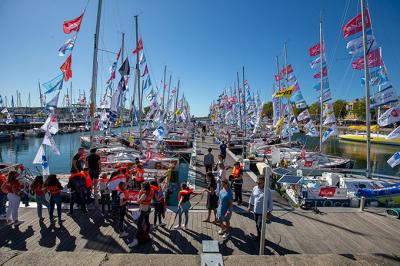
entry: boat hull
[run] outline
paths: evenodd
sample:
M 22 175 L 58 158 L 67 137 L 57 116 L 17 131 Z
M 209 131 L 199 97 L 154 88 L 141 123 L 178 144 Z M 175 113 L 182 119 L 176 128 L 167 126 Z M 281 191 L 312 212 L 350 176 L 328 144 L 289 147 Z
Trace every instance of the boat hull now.
M 381 135 L 371 134 L 371 143 L 378 144 L 389 145 L 393 145 L 400 146 L 400 139 L 386 139 L 384 135 Z M 348 134 L 344 134 L 342 135 L 338 135 L 339 139 L 344 140 L 358 142 L 364 142 L 364 144 L 367 140 L 367 139 L 366 135 Z

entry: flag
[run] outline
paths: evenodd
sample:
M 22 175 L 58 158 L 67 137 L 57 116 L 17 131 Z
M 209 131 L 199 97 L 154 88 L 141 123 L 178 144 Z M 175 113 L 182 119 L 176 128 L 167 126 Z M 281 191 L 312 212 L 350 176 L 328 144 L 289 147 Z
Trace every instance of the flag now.
M 54 135 L 55 134 L 58 132 L 59 128 L 56 116 L 55 114 L 50 114 L 43 125 L 41 126 L 41 130 L 46 131 L 44 132 L 49 132 Z
M 7 125 L 13 122 L 13 118 L 12 120 L 10 113 L 7 113 L 7 117 L 5 122 Z
M 275 93 L 274 97 L 287 97 L 291 96 L 292 93 L 295 87 L 296 86 L 291 86 Z
M 304 126 L 307 131 L 308 131 L 306 135 L 314 137 L 319 136 L 319 134 L 314 125 L 312 120 L 311 120 Z
M 143 77 L 149 73 L 147 65 L 146 64 L 143 74 L 140 76 Z
M 5 108 L 0 112 L 3 114 L 4 114 L 8 113 L 8 109 L 6 108 Z
M 122 92 L 126 91 L 127 87 L 126 89 L 126 83 L 124 78 L 122 76 L 118 84 L 118 90 L 122 91 Z
M 346 48 L 348 49 L 348 53 L 352 55 L 358 54 L 362 52 L 363 52 L 363 36 L 361 36 L 357 38 L 352 40 L 347 43 Z M 376 43 L 375 37 L 372 35 L 368 34 L 366 43 L 367 51 L 377 46 Z
M 336 120 L 335 116 L 333 112 L 329 112 L 328 111 L 327 116 L 324 122 L 323 121 L 323 125 L 326 125 L 331 124 L 336 122 Z
M 139 60 L 139 64 L 142 65 L 145 63 L 146 63 L 146 59 L 144 53 L 145 52 L 141 53 L 140 59 Z
M 61 72 L 65 73 L 64 74 L 64 81 L 68 81 L 71 77 L 72 79 L 72 54 L 70 54 L 66 60 L 60 68 Z
M 398 165 L 400 164 L 400 152 L 397 152 L 386 162 L 393 168 Z
M 281 74 L 277 74 L 276 76 L 275 74 L 275 81 L 277 82 L 283 79 L 283 76 Z
M 58 155 L 60 155 L 60 152 L 57 147 L 53 137 L 50 132 L 46 132 L 43 140 L 42 144 L 45 145 L 49 146 L 52 152 Z
M 46 156 L 44 150 L 43 145 L 40 145 L 39 150 L 38 150 L 33 162 L 33 164 L 41 164 L 42 166 L 42 172 L 43 176 L 45 176 L 49 175 L 49 167 Z
M 143 46 L 142 39 L 139 39 L 138 42 L 137 48 L 133 51 L 133 55 L 134 55 L 143 49 Z
M 322 100 L 324 103 L 331 100 L 332 99 L 331 95 L 331 91 L 329 89 L 324 91 L 323 92 Z M 318 98 L 320 102 L 320 98 L 322 97 L 318 97 Z
M 310 67 L 313 69 L 319 67 L 320 67 L 321 61 L 321 56 L 318 56 L 318 57 L 310 62 Z M 325 63 L 323 60 L 323 65 L 325 65 Z
M 149 91 L 151 92 L 146 96 L 146 98 L 148 101 L 152 101 L 155 96 L 155 94 L 153 90 Z
M 57 108 L 58 104 L 58 101 L 60 92 L 58 91 L 56 95 L 46 104 L 46 108 Z
M 322 72 L 323 77 L 326 77 L 328 73 L 327 72 L 327 68 L 325 67 L 323 67 Z M 321 76 L 321 72 L 317 72 L 313 77 L 316 78 L 320 78 Z
M 333 109 L 333 105 L 332 103 L 329 103 L 325 104 L 325 107 L 323 111 L 323 117 L 325 117 L 334 111 Z
M 310 116 L 308 109 L 305 110 L 298 115 L 297 119 L 298 121 L 302 121 L 311 117 Z
M 323 81 L 322 82 L 324 90 L 329 88 L 329 82 L 328 78 L 323 78 Z M 317 90 L 318 92 L 321 88 L 321 82 L 316 83 L 318 84 L 313 85 L 313 89 Z
M 371 108 L 375 108 L 380 106 L 398 101 L 398 98 L 395 90 L 392 85 L 391 85 L 386 88 L 380 91 L 379 91 L 372 97 L 370 99 Z
M 71 51 L 72 51 L 73 47 L 74 47 L 77 35 L 74 36 L 66 41 L 63 45 L 58 51 L 59 51 L 59 56 L 64 56 L 66 52 Z
M 388 78 L 384 67 L 377 69 L 369 73 L 370 82 L 370 86 L 377 86 L 382 85 L 388 82 Z M 361 85 L 364 86 L 365 86 L 365 79 L 363 76 L 361 79 Z
M 72 32 L 73 31 L 79 32 L 81 23 L 83 18 L 84 13 L 78 17 L 74 19 L 68 21 L 64 21 L 63 28 L 65 34 L 68 34 Z
M 62 86 L 62 82 L 64 77 L 64 74 L 60 74 L 51 80 L 42 84 L 41 85 L 47 90 L 43 93 L 47 94 L 53 92 L 58 86 L 61 91 Z
M 147 76 L 147 77 L 144 84 L 143 89 L 144 90 L 146 90 L 152 86 L 151 79 L 150 81 L 150 76 Z
M 380 56 L 379 49 L 376 49 L 368 53 L 368 66 L 371 67 L 375 67 L 382 66 L 383 64 L 383 62 Z M 365 58 L 361 57 L 356 60 L 352 62 L 352 65 L 353 69 L 359 70 L 363 70 L 364 68 L 364 59 Z
M 362 17 L 361 13 L 355 17 L 350 20 L 342 29 L 344 36 L 344 38 L 346 38 L 358 32 L 362 31 Z M 365 28 L 367 29 L 371 27 L 371 23 L 368 11 L 368 9 L 366 9 L 364 13 L 365 17 Z
M 286 66 L 288 67 L 283 68 L 280 73 L 281 75 L 282 76 L 286 76 L 284 75 L 289 74 L 293 72 L 293 69 L 290 63 L 289 65 Z
M 320 43 L 319 43 L 315 45 L 310 48 L 309 49 L 309 54 L 310 56 L 314 56 L 319 55 L 321 51 L 319 50 L 321 50 L 320 47 Z
M 388 134 L 385 138 L 388 139 L 399 139 L 400 137 L 400 126 L 398 126 L 398 127 Z
M 322 138 L 322 142 L 324 142 L 329 138 L 332 136 L 334 136 L 338 134 L 338 130 L 336 124 L 333 124 L 332 126 L 325 131 Z
M 400 106 L 396 106 L 389 109 L 385 112 L 378 118 L 378 122 L 379 126 L 383 127 L 396 122 L 400 121 Z
M 122 76 L 126 76 L 130 74 L 130 66 L 128 58 L 128 56 L 124 61 L 119 70 L 120 75 Z
M 161 139 L 165 136 L 166 136 L 168 132 L 166 128 L 165 128 L 163 124 L 160 125 L 156 128 L 152 134 L 156 137 L 156 138 Z

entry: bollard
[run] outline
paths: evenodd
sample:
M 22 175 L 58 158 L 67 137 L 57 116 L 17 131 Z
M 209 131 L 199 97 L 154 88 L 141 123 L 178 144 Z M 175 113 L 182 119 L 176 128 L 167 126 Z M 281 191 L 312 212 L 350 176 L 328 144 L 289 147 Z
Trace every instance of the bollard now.
M 360 211 L 364 211 L 365 205 L 365 198 L 363 195 L 360 200 Z

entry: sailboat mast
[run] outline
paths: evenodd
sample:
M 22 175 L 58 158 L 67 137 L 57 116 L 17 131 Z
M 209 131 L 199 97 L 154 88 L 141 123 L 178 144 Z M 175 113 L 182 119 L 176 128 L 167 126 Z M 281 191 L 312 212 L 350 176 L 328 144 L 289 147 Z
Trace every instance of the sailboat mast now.
M 142 132 L 141 128 L 142 110 L 141 93 L 140 78 L 139 57 L 139 51 L 137 51 L 136 62 L 136 67 L 137 83 L 138 101 L 139 105 L 138 116 L 139 136 L 140 140 L 139 148 L 143 147 L 142 146 Z M 138 15 L 136 15 L 135 18 L 136 38 L 136 49 L 138 49 L 139 45 L 139 39 L 138 26 L 139 28 L 138 21 Z
M 380 117 L 381 113 L 381 106 L 379 106 L 377 112 L 377 117 Z M 382 47 L 379 47 L 379 55 L 382 61 L 383 56 L 382 58 Z M 378 88 L 379 93 L 381 90 L 382 85 L 379 85 Z M 383 69 L 384 67 L 385 66 L 380 66 L 380 69 Z
M 43 106 L 43 102 L 41 90 L 40 81 L 38 80 L 39 95 L 40 105 L 41 109 Z
M 165 64 L 164 71 L 163 86 L 162 102 L 162 115 L 164 115 L 165 111 L 165 105 L 164 107 L 165 98 L 164 100 L 165 96 L 166 82 L 166 71 L 167 67 Z
M 321 153 L 322 151 L 322 141 L 323 133 L 322 135 L 323 127 L 323 89 L 324 91 L 323 82 L 323 63 L 324 59 L 323 54 L 324 56 L 323 45 L 323 26 L 322 17 L 321 15 L 320 24 L 320 126 L 319 131 L 320 129 L 319 136 L 319 149 Z
M 246 109 L 246 100 L 245 75 L 245 71 L 244 66 L 242 66 L 242 70 L 243 88 L 243 96 L 244 108 L 243 112 L 244 124 L 244 132 L 242 144 L 243 145 L 242 150 L 243 153 L 242 158 L 245 159 L 246 157 L 246 147 L 244 141 L 245 143 L 245 138 L 247 134 L 247 126 L 246 119 L 247 114 Z
M 125 100 L 125 92 L 123 92 L 122 99 L 122 105 L 120 118 L 121 120 L 121 132 L 123 133 L 124 122 L 124 118 Z M 123 64 L 124 58 L 124 41 L 125 33 L 122 32 L 121 35 L 121 43 L 122 41 L 121 48 L 121 65 Z M 124 81 L 125 83 L 125 80 Z
M 242 116 L 242 105 L 241 92 L 240 87 L 239 74 L 237 71 L 237 76 L 238 92 L 238 97 L 240 116 L 240 128 L 243 129 Z
M 288 84 L 288 72 L 287 68 L 288 66 L 287 49 L 287 44 L 286 40 L 284 44 L 285 62 L 285 67 L 284 65 L 285 70 L 285 74 L 286 84 Z M 289 137 L 289 143 L 291 143 L 292 128 L 291 127 L 291 114 L 289 114 L 289 121 L 288 119 L 289 127 L 289 133 L 288 131 Z M 290 105 L 290 97 L 287 97 L 287 104 Z
M 365 80 L 365 92 L 366 96 L 365 100 L 366 106 L 366 117 L 367 139 L 367 158 L 366 177 L 369 178 L 370 176 L 371 169 L 370 168 L 371 163 L 370 152 L 371 147 L 370 134 L 370 95 L 369 80 L 368 59 L 366 41 L 367 43 L 365 24 L 365 0 L 361 0 L 361 5 L 362 25 L 363 47 L 364 64 Z
M 176 122 L 177 114 L 176 116 L 178 101 L 179 91 L 180 83 L 180 79 L 178 79 L 178 83 L 177 88 L 175 101 L 174 116 L 174 126 L 173 128 L 175 132 L 176 129 Z
M 98 8 L 97 15 L 96 28 L 96 32 L 94 38 L 94 47 L 93 62 L 92 83 L 91 93 L 90 114 L 90 124 L 91 122 L 90 131 L 90 144 L 91 148 L 93 147 L 94 127 L 95 126 L 94 115 L 96 107 L 96 103 L 97 81 L 97 75 L 98 65 L 97 60 L 98 48 L 99 32 L 100 26 L 101 12 L 102 4 L 102 0 L 98 0 Z

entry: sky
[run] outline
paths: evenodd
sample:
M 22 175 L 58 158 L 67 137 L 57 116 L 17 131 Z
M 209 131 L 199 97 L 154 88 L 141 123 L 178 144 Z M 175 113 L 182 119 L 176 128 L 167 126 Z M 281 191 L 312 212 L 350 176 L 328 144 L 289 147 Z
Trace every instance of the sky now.
M 236 73 L 245 68 L 245 77 L 253 91 L 259 91 L 264 101 L 270 101 L 274 76 L 276 72 L 276 55 L 282 66 L 284 42 L 288 44 L 288 62 L 292 65 L 305 99 L 310 105 L 318 97 L 311 87 L 316 83 L 313 77 L 314 70 L 310 69 L 308 49 L 319 41 L 319 22 L 321 14 L 324 22 L 324 36 L 328 59 L 329 79 L 333 98 L 350 100 L 364 96 L 364 90 L 360 84 L 361 71 L 351 69 L 351 58 L 346 51 L 346 42 L 352 38 L 344 39 L 341 30 L 342 25 L 360 12 L 359 0 L 294 0 L 278 1 L 256 0 L 115 0 L 111 1 L 103 0 L 99 48 L 116 52 L 121 45 L 121 33 L 125 32 L 125 54 L 133 65 L 135 61 L 132 51 L 135 47 L 134 15 L 139 15 L 139 27 L 153 84 L 159 84 L 163 77 L 164 66 L 167 65 L 167 77 L 172 74 L 172 86 L 176 86 L 177 79 L 191 107 L 192 114 L 199 116 L 207 115 L 209 106 L 222 90 L 232 88 L 236 79 Z M 39 106 L 38 82 L 48 81 L 60 73 L 59 68 L 67 57 L 58 57 L 58 50 L 71 35 L 63 34 L 62 22 L 79 16 L 86 6 L 85 14 L 72 56 L 73 77 L 71 81 L 75 100 L 80 91 L 89 95 L 91 85 L 94 35 L 98 0 L 75 0 L 0 0 L 0 35 L 3 40 L 0 51 L 0 95 L 9 99 L 20 90 L 24 106 L 30 93 L 32 105 Z M 400 42 L 400 0 L 368 0 L 374 35 L 383 50 L 383 57 L 391 82 L 398 91 L 400 83 L 400 51 L 396 48 Z M 110 66 L 114 60 L 115 55 L 100 51 L 98 57 L 98 100 L 104 92 Z M 129 95 L 133 94 L 133 83 L 129 83 Z M 66 82 L 61 97 L 71 85 Z

